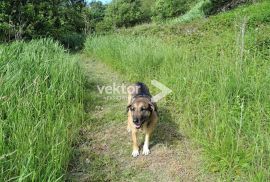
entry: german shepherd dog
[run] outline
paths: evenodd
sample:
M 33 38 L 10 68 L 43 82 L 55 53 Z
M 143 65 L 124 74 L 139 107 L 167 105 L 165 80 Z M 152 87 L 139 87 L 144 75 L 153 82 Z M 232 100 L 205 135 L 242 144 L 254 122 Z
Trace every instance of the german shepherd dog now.
M 146 155 L 150 154 L 149 145 L 149 143 L 150 137 L 157 123 L 158 119 L 157 108 L 156 103 L 152 102 L 152 97 L 147 86 L 144 83 L 138 82 L 128 87 L 128 107 L 127 105 L 128 118 L 127 129 L 129 133 L 131 131 L 132 135 L 133 147 L 132 156 L 135 157 L 139 156 L 139 147 L 137 141 L 137 134 L 140 130 L 141 131 L 146 134 L 145 135 L 145 139 L 143 147 L 143 152 L 141 154 Z

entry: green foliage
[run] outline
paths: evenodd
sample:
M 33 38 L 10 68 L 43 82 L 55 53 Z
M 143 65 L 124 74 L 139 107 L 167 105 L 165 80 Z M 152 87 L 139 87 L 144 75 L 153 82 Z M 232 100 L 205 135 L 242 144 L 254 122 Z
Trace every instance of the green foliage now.
M 153 79 L 158 80 L 173 90 L 173 94 L 166 98 L 166 104 L 172 104 L 179 115 L 179 125 L 195 137 L 203 147 L 207 162 L 208 169 L 213 172 L 219 172 L 224 181 L 266 181 L 270 178 L 269 174 L 270 128 L 270 106 L 269 102 L 270 78 L 269 69 L 270 65 L 269 36 L 269 19 L 270 15 L 269 2 L 265 2 L 249 6 L 245 6 L 232 11 L 211 17 L 206 21 L 198 21 L 176 27 L 170 26 L 148 26 L 134 30 L 126 30 L 119 33 L 128 35 L 110 35 L 98 37 L 88 37 L 85 46 L 86 52 L 95 56 L 126 76 L 131 81 L 142 81 L 148 83 Z M 243 37 L 241 32 L 245 32 Z
M 114 26 L 111 21 L 110 21 L 106 19 L 102 21 L 97 23 L 96 26 L 96 33 L 99 34 L 107 33 L 113 30 L 113 26 Z
M 118 27 L 126 27 L 133 26 L 142 22 L 143 16 L 144 18 L 143 13 L 141 9 L 141 5 L 140 0 L 113 0 L 109 5 L 107 9 L 106 10 L 106 14 L 105 16 L 106 22 L 111 23 L 113 26 Z
M 234 8 L 240 4 L 252 2 L 256 2 L 252 0 L 211 0 L 211 8 L 209 8 L 208 14 L 213 14 L 223 11 L 229 10 L 233 8 Z
M 80 50 L 83 48 L 85 40 L 85 36 L 81 34 L 74 32 L 68 32 L 63 34 L 59 37 L 59 41 L 66 47 L 64 48 L 70 49 L 75 51 Z
M 2 0 L 0 3 L 0 19 L 1 23 L 0 30 L 0 41 L 5 42 L 13 40 L 28 39 L 43 37 L 51 37 L 58 40 L 63 33 L 72 32 L 81 34 L 85 26 L 83 18 L 83 9 L 85 6 L 84 0 L 76 1 L 71 1 L 69 2 L 65 0 L 53 1 L 32 1 L 28 0 L 24 1 L 16 0 Z
M 211 3 L 210 0 L 204 0 L 200 1 L 196 4 L 186 13 L 182 16 L 177 17 L 177 18 L 167 21 L 167 23 L 178 23 L 189 22 L 195 19 L 201 18 L 205 17 L 205 12 L 208 12 L 210 7 L 211 7 Z
M 0 102 L 1 100 L 0 110 L 0 181 L 55 181 L 64 180 L 64 175 L 70 158 L 72 141 L 79 125 L 82 120 L 82 96 L 83 90 L 82 81 L 82 74 L 76 60 L 70 57 L 59 44 L 47 39 L 35 40 L 28 43 L 20 42 L 15 42 L 9 45 L 0 46 Z
M 98 1 L 94 1 L 92 2 L 91 2 L 89 6 L 90 6 L 90 15 L 92 19 L 94 22 L 98 22 L 102 21 L 105 15 L 105 12 L 106 6 L 101 3 L 103 2 Z
M 189 37 L 193 39 L 187 41 L 187 42 L 196 40 L 206 33 L 211 30 L 217 34 L 221 31 L 228 30 L 234 30 L 235 26 L 235 23 L 244 17 L 248 18 L 248 27 L 254 28 L 258 27 L 265 28 L 265 24 L 269 24 L 270 20 L 270 15 L 269 2 L 265 1 L 265 2 L 239 7 L 231 11 L 221 13 L 216 16 L 210 16 L 203 19 L 197 18 L 190 23 L 187 18 L 185 22 L 182 18 L 186 16 L 180 17 L 170 20 L 168 20 L 166 24 L 147 24 L 127 29 L 123 29 L 119 31 L 121 34 L 130 35 L 135 35 L 156 36 L 161 37 L 166 40 L 170 41 L 174 41 L 184 44 L 187 39 L 182 39 L 183 35 Z
M 144 19 L 146 22 L 150 22 L 151 21 L 152 13 L 152 8 L 151 8 L 155 3 L 156 0 L 139 0 L 141 1 L 142 11 L 144 15 Z
M 102 2 L 98 1 L 93 1 L 93 3 L 92 1 L 87 9 L 86 7 L 86 11 L 89 11 L 86 13 L 89 23 L 90 21 L 90 30 L 87 31 L 90 33 L 97 32 L 97 25 L 103 22 L 105 14 L 105 10 L 107 6 L 102 4 Z
M 152 16 L 153 20 L 158 21 L 164 20 L 164 19 L 173 17 L 178 16 L 185 13 L 188 9 L 188 1 L 186 0 L 157 0 L 154 5 L 152 9 Z
M 76 48 L 81 47 L 81 39 L 78 34 L 84 35 L 89 34 L 98 34 L 113 31 L 118 28 L 123 27 L 129 27 L 148 22 L 152 20 L 157 21 L 164 21 L 171 23 L 187 22 L 197 18 L 204 17 L 205 13 L 210 14 L 233 8 L 242 3 L 249 2 L 252 0 L 232 0 L 228 1 L 206 0 L 145 0 L 114 0 L 106 6 L 100 1 L 92 1 L 87 7 L 84 0 L 72 1 L 61 0 L 55 1 L 35 1 L 27 0 L 23 1 L 17 0 L 2 0 L 0 3 L 0 42 L 6 42 L 14 40 L 29 39 L 44 37 L 51 37 L 63 43 L 65 47 Z M 79 40 L 77 45 L 70 39 Z M 179 17 L 172 20 L 167 20 L 177 16 Z M 68 35 L 73 35 L 76 37 L 72 38 Z

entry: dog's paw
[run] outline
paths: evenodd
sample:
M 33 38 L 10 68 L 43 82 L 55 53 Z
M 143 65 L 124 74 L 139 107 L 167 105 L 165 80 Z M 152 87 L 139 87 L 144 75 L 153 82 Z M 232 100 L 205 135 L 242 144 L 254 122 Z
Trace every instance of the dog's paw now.
M 140 156 L 139 155 L 139 151 L 137 150 L 133 150 L 132 155 L 134 157 Z
M 148 147 L 143 147 L 143 151 L 142 154 L 145 155 L 149 155 L 150 153 L 150 151 Z
M 127 132 L 130 133 L 131 131 L 131 130 L 128 126 L 127 128 Z

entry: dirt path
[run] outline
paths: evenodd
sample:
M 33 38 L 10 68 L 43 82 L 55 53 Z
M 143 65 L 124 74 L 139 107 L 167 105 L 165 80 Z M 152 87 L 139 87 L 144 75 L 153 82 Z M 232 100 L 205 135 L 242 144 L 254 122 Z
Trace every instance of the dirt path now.
M 83 57 L 82 66 L 85 70 L 88 79 L 87 88 L 88 89 L 85 107 L 88 117 L 80 131 L 80 137 L 77 141 L 75 155 L 70 165 L 70 174 L 67 181 L 161 181 L 171 182 L 178 181 L 213 181 L 205 173 L 202 169 L 199 150 L 194 148 L 188 138 L 182 134 L 176 123 L 179 119 L 179 117 L 171 115 L 168 108 L 163 103 L 159 104 L 160 116 L 160 121 L 155 131 L 150 144 L 151 155 L 145 156 L 140 155 L 138 158 L 131 157 L 131 139 L 130 135 L 126 130 L 126 121 L 127 117 L 125 111 L 126 103 L 126 99 L 119 99 L 119 95 L 105 95 L 98 92 L 97 86 L 117 84 L 118 85 L 125 83 L 120 76 L 101 63 L 90 58 Z M 141 136 L 140 140 L 142 143 L 143 139 Z

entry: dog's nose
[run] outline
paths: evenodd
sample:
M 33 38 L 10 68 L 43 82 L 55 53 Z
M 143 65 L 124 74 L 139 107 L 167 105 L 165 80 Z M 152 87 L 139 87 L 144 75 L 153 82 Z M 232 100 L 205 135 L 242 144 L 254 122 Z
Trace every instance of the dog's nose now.
M 138 123 L 139 122 L 138 118 L 134 118 L 133 121 L 134 123 Z

